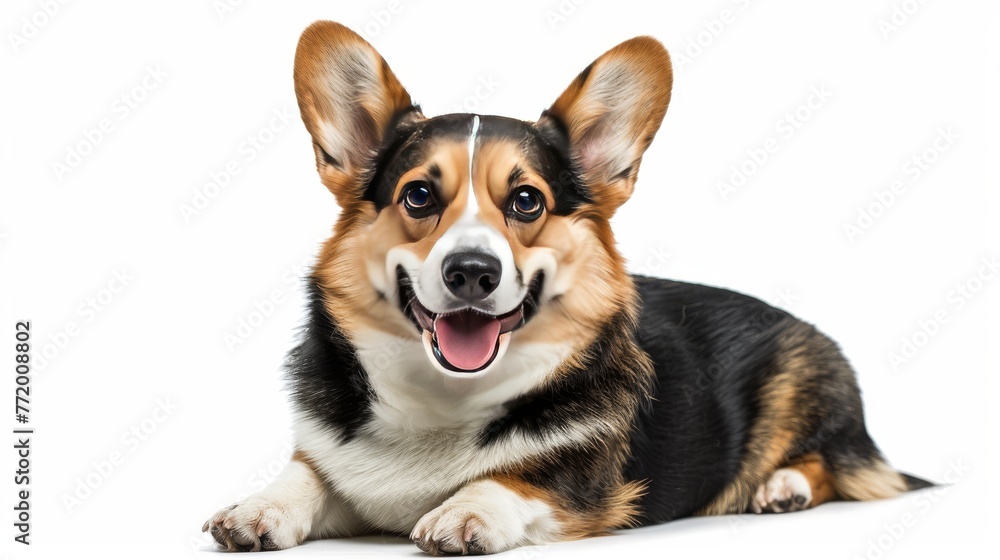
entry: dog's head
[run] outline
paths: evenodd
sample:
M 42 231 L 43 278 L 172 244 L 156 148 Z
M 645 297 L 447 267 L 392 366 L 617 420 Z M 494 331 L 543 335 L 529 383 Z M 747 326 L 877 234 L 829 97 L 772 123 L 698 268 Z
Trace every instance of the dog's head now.
M 322 254 L 316 272 L 330 312 L 350 336 L 359 339 L 368 331 L 420 342 L 434 368 L 449 377 L 481 377 L 495 368 L 511 347 L 545 344 L 574 348 L 588 343 L 613 315 L 633 303 L 634 289 L 614 244 L 608 220 L 633 191 L 641 158 L 661 123 L 671 95 L 671 67 L 667 52 L 656 40 L 641 36 L 618 45 L 589 65 L 535 123 L 470 113 L 425 117 L 376 50 L 357 34 L 333 22 L 316 22 L 303 33 L 295 58 L 295 87 L 302 116 L 313 141 L 319 175 L 343 209 L 334 236 Z

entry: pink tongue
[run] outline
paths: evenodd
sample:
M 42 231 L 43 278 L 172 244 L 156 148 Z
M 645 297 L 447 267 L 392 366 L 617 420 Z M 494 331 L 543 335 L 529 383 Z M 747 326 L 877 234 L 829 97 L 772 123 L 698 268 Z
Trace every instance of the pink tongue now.
M 493 355 L 501 329 L 501 322 L 495 318 L 467 311 L 437 317 L 435 328 L 438 347 L 447 361 L 458 369 L 470 371 L 479 369 L 488 363 Z

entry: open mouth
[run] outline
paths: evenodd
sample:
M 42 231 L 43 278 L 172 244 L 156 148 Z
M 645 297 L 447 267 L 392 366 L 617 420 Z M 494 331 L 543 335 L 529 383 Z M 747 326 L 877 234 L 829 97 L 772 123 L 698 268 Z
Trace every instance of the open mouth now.
M 505 350 L 512 332 L 523 326 L 537 312 L 544 276 L 541 272 L 537 273 L 530 283 L 526 296 L 515 309 L 500 315 L 494 315 L 470 308 L 436 314 L 423 306 L 417 298 L 412 287 L 412 280 L 400 266 L 397 270 L 397 279 L 400 297 L 400 305 L 403 312 L 421 331 L 424 345 L 441 366 L 450 372 L 465 374 L 474 373 L 484 370 Z

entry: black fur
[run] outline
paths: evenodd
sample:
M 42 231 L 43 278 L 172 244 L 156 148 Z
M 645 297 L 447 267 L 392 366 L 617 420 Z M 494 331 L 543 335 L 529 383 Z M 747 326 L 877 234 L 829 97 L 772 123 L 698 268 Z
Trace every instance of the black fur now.
M 367 375 L 358 360 L 353 346 L 332 319 L 324 306 L 321 288 L 315 279 L 310 279 L 308 284 L 309 304 L 309 317 L 302 331 L 300 343 L 289 353 L 286 363 L 286 378 L 296 412 L 309 416 L 337 429 L 346 442 L 354 437 L 358 428 L 364 425 L 371 417 L 370 405 L 373 398 Z

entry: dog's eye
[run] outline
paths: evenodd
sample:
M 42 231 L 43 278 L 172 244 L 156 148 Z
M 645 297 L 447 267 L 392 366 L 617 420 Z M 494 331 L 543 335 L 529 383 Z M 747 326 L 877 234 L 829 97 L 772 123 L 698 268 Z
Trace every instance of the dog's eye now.
M 532 187 L 522 186 L 515 190 L 511 204 L 512 215 L 520 221 L 529 222 L 533 221 L 540 217 L 544 209 L 542 194 Z
M 422 218 L 431 215 L 435 209 L 435 203 L 429 185 L 422 181 L 414 181 L 406 185 L 403 190 L 402 197 L 403 204 L 410 216 L 416 218 Z
M 427 187 L 420 184 L 409 186 L 406 193 L 405 202 L 410 209 L 420 209 L 425 207 L 431 203 L 430 191 Z

